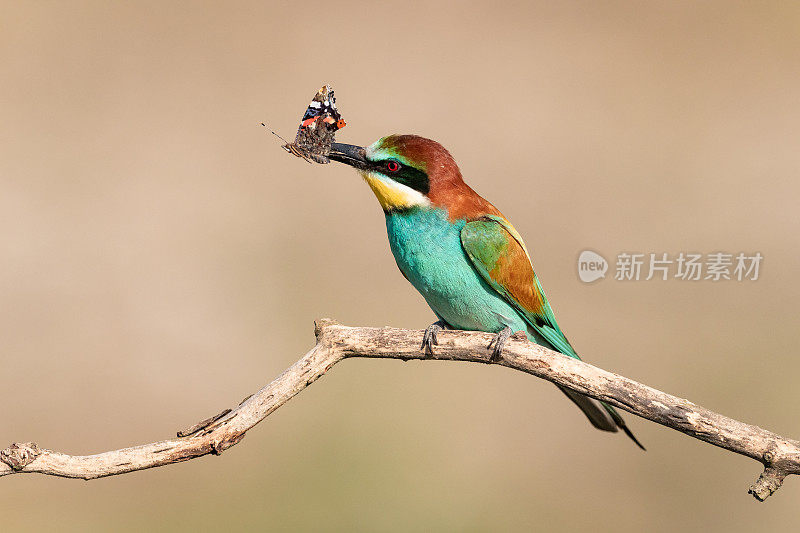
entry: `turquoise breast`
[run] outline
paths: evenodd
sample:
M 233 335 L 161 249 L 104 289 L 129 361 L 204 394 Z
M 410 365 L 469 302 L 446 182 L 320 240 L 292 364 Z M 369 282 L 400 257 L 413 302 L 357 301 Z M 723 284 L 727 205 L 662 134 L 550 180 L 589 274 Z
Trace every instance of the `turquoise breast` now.
M 462 220 L 450 222 L 444 210 L 436 208 L 414 208 L 404 212 L 386 213 L 386 223 L 390 247 L 398 266 L 405 276 L 422 295 L 433 311 L 448 324 L 457 329 L 498 332 L 508 325 L 514 331 L 527 330 L 523 319 L 511 305 L 482 279 L 463 250 L 459 234 L 466 221 Z

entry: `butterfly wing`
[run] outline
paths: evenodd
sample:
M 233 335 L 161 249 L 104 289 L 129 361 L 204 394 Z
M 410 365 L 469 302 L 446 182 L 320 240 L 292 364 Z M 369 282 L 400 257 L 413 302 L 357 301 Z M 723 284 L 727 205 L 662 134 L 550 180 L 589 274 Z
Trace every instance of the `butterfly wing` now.
M 294 143 L 290 143 L 283 146 L 287 151 L 310 162 L 326 164 L 330 161 L 328 156 L 337 131 L 346 125 L 336 107 L 334 91 L 329 85 L 324 85 L 316 94 L 307 108 L 300 122 Z

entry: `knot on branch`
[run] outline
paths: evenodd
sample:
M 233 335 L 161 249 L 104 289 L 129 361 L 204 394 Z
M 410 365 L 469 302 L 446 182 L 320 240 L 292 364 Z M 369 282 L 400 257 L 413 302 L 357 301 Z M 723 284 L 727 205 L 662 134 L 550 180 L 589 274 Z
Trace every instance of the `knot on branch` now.
M 243 432 L 229 437 L 221 440 L 215 441 L 212 444 L 212 453 L 215 455 L 221 455 L 223 451 L 228 449 L 239 443 L 247 433 Z
M 314 332 L 316 339 L 317 343 L 320 344 L 326 328 L 333 326 L 341 325 L 336 321 L 330 318 L 321 318 L 314 321 Z
M 38 445 L 32 441 L 25 443 L 13 443 L 7 448 L 0 452 L 0 460 L 16 471 L 20 470 L 35 460 L 42 452 Z

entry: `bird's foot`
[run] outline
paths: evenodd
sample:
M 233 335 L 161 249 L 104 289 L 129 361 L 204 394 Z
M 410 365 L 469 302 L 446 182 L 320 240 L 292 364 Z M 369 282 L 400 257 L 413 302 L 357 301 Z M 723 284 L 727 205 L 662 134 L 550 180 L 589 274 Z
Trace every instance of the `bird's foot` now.
M 486 348 L 492 349 L 492 353 L 490 357 L 490 362 L 495 362 L 500 361 L 506 341 L 511 338 L 514 332 L 510 327 L 506 326 L 504 329 L 498 332 Z
M 440 320 L 427 327 L 424 333 L 421 349 L 426 355 L 433 355 L 433 346 L 438 344 L 437 333 L 443 329 L 447 329 L 447 325 L 442 321 Z

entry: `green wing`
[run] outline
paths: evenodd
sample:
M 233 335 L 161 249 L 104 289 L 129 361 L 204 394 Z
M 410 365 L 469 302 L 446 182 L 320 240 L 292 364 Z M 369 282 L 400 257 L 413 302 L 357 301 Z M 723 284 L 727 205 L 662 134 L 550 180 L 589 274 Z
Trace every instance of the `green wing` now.
M 490 215 L 478 220 L 468 222 L 461 231 L 461 243 L 475 269 L 490 286 L 504 297 L 521 315 L 531 328 L 555 350 L 575 358 L 579 357 L 558 325 L 551 307 L 535 274 L 528 253 L 520 236 L 510 223 L 502 217 Z

